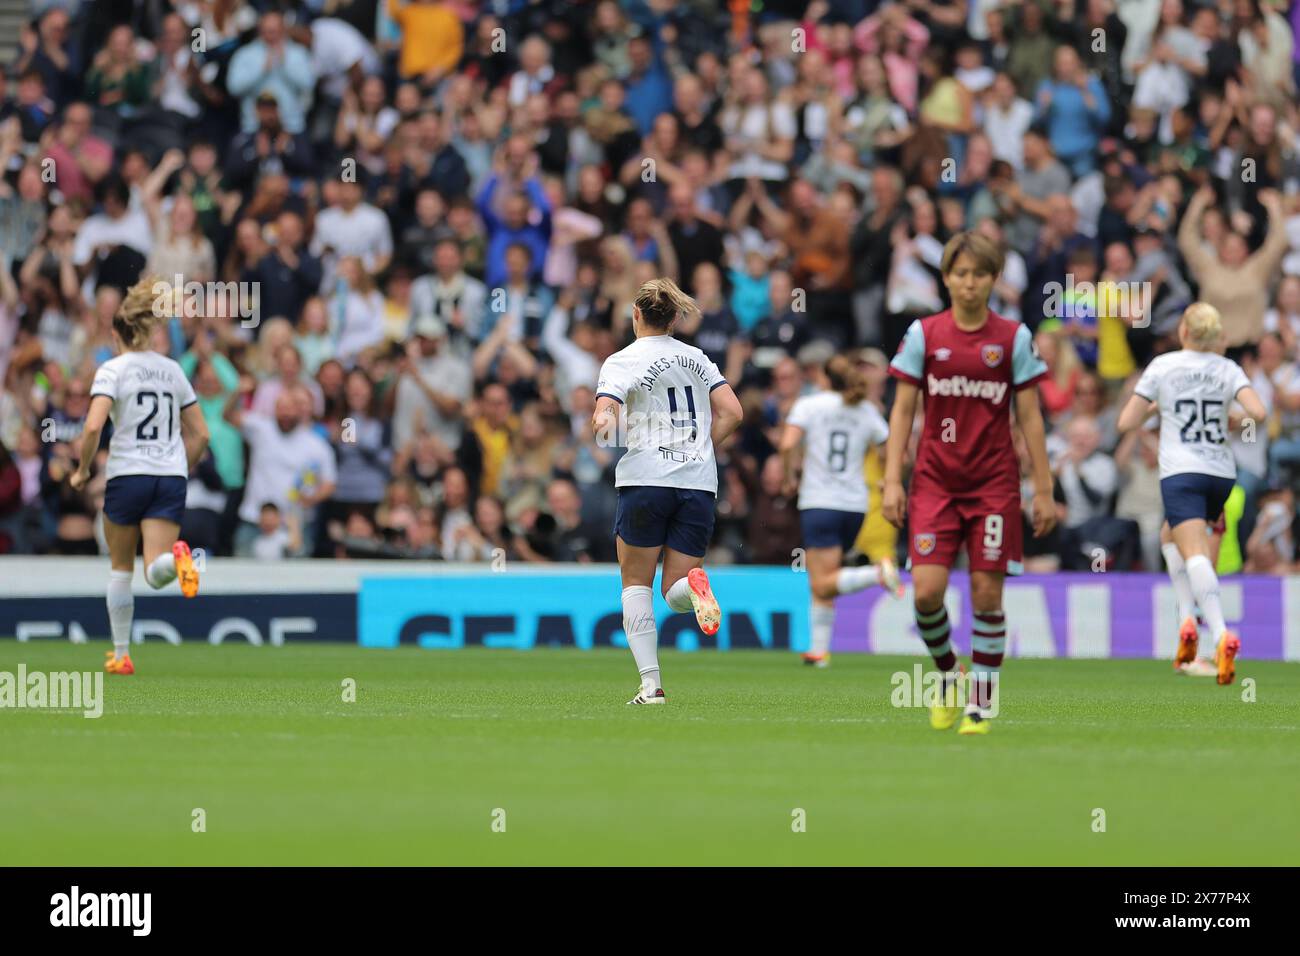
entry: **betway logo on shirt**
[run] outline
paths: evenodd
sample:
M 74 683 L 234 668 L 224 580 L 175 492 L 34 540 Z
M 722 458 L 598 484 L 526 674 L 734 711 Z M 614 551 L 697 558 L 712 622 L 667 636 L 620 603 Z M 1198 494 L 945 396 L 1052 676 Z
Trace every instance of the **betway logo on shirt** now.
M 973 379 L 962 375 L 958 375 L 940 379 L 933 374 L 928 374 L 928 393 L 932 395 L 983 398 L 990 400 L 995 404 L 1002 402 L 1008 388 L 1008 383 L 989 380 Z

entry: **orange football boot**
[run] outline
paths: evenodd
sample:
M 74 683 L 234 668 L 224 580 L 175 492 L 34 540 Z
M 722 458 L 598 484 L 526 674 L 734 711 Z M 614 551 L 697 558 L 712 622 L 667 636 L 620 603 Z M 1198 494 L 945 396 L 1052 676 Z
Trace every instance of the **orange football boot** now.
M 1173 666 L 1175 670 L 1179 670 L 1196 659 L 1199 635 L 1196 620 L 1192 617 L 1188 617 L 1182 623 L 1179 633 L 1179 642 Z
M 197 595 L 199 587 L 199 574 L 193 563 L 191 552 L 187 543 L 179 539 L 172 547 L 177 575 L 182 593 L 186 598 L 192 598 Z
M 104 667 L 105 672 L 110 674 L 127 675 L 133 675 L 135 671 L 129 654 L 118 659 L 113 651 L 106 652 L 106 661 Z
M 693 568 L 688 572 L 687 579 L 697 620 L 702 631 L 707 635 L 715 635 L 719 629 L 721 620 L 720 607 L 711 590 L 707 574 L 703 568 Z
M 1232 683 L 1235 677 L 1235 659 L 1240 649 L 1240 638 L 1230 631 L 1225 631 L 1220 639 L 1216 652 L 1215 661 L 1218 671 L 1216 680 L 1219 685 L 1227 685 Z

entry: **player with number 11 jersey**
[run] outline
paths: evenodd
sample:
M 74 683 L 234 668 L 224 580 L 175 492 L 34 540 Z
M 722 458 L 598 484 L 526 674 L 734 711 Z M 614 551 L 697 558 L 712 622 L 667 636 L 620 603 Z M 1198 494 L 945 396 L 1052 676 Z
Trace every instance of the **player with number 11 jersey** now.
M 738 428 L 743 414 L 738 400 L 717 367 L 700 349 L 677 340 L 672 334 L 681 315 L 698 314 L 698 305 L 669 279 L 656 279 L 641 285 L 633 304 L 632 320 L 635 342 L 606 359 L 600 371 L 592 423 L 595 440 L 604 445 L 625 445 L 627 450 L 616 466 L 617 501 L 614 530 L 623 586 L 624 631 L 638 668 L 642 685 L 628 704 L 665 704 L 657 652 L 657 628 L 651 587 L 662 556 L 661 590 L 668 607 L 679 614 L 693 611 L 704 635 L 716 635 L 723 616 L 702 563 L 713 533 L 718 478 L 714 447 Z

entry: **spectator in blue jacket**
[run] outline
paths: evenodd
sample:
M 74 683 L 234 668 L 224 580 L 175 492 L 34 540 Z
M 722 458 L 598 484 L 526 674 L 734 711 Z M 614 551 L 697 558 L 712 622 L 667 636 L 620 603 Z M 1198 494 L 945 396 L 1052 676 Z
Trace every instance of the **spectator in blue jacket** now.
M 626 90 L 624 109 L 636 122 L 639 132 L 644 136 L 650 134 L 657 115 L 673 111 L 673 84 L 663 65 L 659 52 L 648 37 L 640 36 L 631 39 L 627 45 L 631 71 L 625 82 Z
M 537 159 L 527 139 L 513 138 L 507 144 L 498 162 L 500 170 L 489 178 L 478 198 L 477 205 L 488 236 L 484 281 L 489 288 L 502 287 L 507 277 L 506 250 L 515 243 L 525 246 L 531 254 L 529 280 L 539 280 L 549 246 L 552 226 L 550 202 L 536 173 Z
M 240 48 L 231 59 L 226 83 L 231 94 L 240 100 L 242 131 L 251 132 L 258 128 L 257 103 L 259 94 L 270 91 L 276 98 L 283 127 L 290 135 L 304 132 L 306 113 L 311 104 L 316 78 L 312 66 L 310 53 L 302 46 L 288 39 L 282 14 L 272 9 L 261 16 L 258 27 L 258 39 Z
M 1055 52 L 1053 76 L 1040 84 L 1036 96 L 1037 120 L 1045 124 L 1053 150 L 1060 161 L 1066 165 L 1076 178 L 1093 171 L 1099 141 L 1110 119 L 1110 105 L 1101 81 L 1087 71 L 1075 48 L 1062 44 Z

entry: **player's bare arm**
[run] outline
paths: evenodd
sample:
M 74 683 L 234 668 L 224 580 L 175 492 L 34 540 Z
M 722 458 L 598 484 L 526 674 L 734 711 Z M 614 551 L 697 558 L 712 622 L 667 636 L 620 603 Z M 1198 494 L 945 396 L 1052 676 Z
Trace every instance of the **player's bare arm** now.
M 182 437 L 185 447 L 188 467 L 192 470 L 203 456 L 208 446 L 210 437 L 206 421 L 201 410 L 197 404 L 192 404 L 181 410 Z
M 902 528 L 906 512 L 906 494 L 902 481 L 902 470 L 907 447 L 911 435 L 919 391 L 917 387 L 909 382 L 899 381 L 897 387 L 889 424 L 889 435 L 886 445 L 886 456 L 882 505 L 882 514 L 895 528 Z
M 1252 387 L 1245 387 L 1238 391 L 1235 399 L 1246 411 L 1249 417 L 1257 423 L 1264 422 L 1268 416 L 1267 410 L 1257 393 Z
M 1127 433 L 1141 426 L 1157 409 L 1157 404 L 1134 392 L 1130 397 L 1122 410 L 1117 423 L 1117 429 L 1122 433 Z
M 710 401 L 712 414 L 711 439 L 715 447 L 719 445 L 739 428 L 743 418 L 743 409 L 730 384 L 724 384 L 710 391 Z
M 783 470 L 782 483 L 783 494 L 792 495 L 799 485 L 796 474 L 798 451 L 804 439 L 804 430 L 798 426 L 786 423 L 778 446 Z
M 619 412 L 619 403 L 614 399 L 606 396 L 598 398 L 593 411 L 593 415 L 591 424 L 594 437 L 598 444 L 606 443 L 610 437 L 616 434 Z
M 236 390 L 231 393 L 227 400 L 223 410 L 223 418 L 235 428 L 242 429 L 244 413 L 243 406 L 244 401 L 256 391 L 256 381 L 251 375 L 241 375 Z
M 81 452 L 78 468 L 69 479 L 73 489 L 79 491 L 85 486 L 90 476 L 90 469 L 100 444 L 103 428 L 108 419 L 112 406 L 112 399 L 102 395 L 97 395 L 92 399 L 83 428 Z
M 1031 509 L 1034 537 L 1042 537 L 1050 533 L 1056 523 L 1056 510 L 1052 495 L 1052 477 L 1046 448 L 1045 431 L 1037 390 L 1031 387 L 1021 389 L 1015 393 L 1016 413 L 1030 455 L 1034 490 Z

